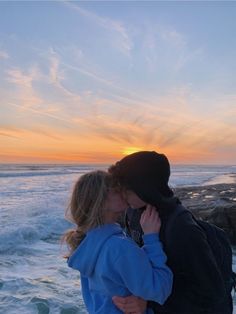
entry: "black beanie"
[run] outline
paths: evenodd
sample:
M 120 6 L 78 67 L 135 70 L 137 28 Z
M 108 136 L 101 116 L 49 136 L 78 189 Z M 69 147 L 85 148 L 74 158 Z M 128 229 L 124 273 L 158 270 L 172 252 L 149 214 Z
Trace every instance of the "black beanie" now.
M 167 158 L 164 154 L 160 154 L 154 151 L 141 151 L 129 155 L 125 157 L 118 162 L 110 168 L 110 172 L 115 176 L 120 183 L 122 185 L 129 189 L 133 190 L 142 200 L 146 202 L 156 206 L 160 206 L 171 198 L 173 197 L 173 191 L 169 188 L 168 184 L 170 173 L 170 167 L 169 162 Z

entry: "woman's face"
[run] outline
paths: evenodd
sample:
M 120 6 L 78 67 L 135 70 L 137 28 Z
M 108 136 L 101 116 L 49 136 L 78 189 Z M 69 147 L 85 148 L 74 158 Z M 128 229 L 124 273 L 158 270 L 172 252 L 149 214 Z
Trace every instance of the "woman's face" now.
M 105 205 L 105 222 L 108 223 L 116 222 L 120 215 L 124 213 L 127 210 L 128 206 L 128 205 L 125 199 L 121 193 L 113 189 L 110 189 L 110 190 L 108 193 L 107 199 Z
M 124 193 L 124 197 L 129 205 L 130 207 L 135 209 L 140 208 L 148 204 L 146 203 L 141 199 L 139 197 L 136 193 L 131 190 L 126 190 Z

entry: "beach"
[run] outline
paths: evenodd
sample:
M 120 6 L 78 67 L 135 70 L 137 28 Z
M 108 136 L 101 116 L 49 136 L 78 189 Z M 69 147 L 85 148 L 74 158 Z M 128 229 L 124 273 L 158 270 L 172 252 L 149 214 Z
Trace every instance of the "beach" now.
M 83 304 L 78 272 L 68 268 L 64 256 L 67 252 L 66 246 L 61 245 L 60 238 L 66 230 L 72 227 L 71 223 L 65 220 L 64 214 L 74 182 L 81 174 L 94 169 L 106 169 L 106 166 L 86 165 L 0 165 L 1 200 L 0 221 L 0 251 L 1 257 L 0 266 L 0 311 L 9 314 L 21 313 L 28 314 L 38 313 L 43 314 L 49 313 L 62 314 L 87 313 Z M 177 166 L 172 168 L 171 185 L 185 206 L 200 218 L 223 224 L 230 236 L 233 244 L 234 236 L 236 204 L 236 168 L 232 166 Z M 224 220 L 225 214 L 233 225 L 227 226 Z M 234 247 L 234 269 L 236 272 L 236 252 Z M 234 296 L 234 302 L 236 307 L 236 300 Z

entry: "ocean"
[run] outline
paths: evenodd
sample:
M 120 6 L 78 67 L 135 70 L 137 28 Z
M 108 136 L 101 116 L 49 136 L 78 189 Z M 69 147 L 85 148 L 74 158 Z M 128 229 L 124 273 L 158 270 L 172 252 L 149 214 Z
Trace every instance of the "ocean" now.
M 80 175 L 94 169 L 107 169 L 107 166 L 85 165 L 24 165 L 0 164 L 0 171 L 0 286 L 0 313 L 13 314 L 21 313 L 26 314 L 41 313 L 64 314 L 87 313 L 83 304 L 80 286 L 79 273 L 68 268 L 63 255 L 67 252 L 65 247 L 60 244 L 61 235 L 73 225 L 64 219 L 64 215 L 74 183 Z M 177 165 L 172 167 L 172 172 L 170 183 L 171 187 L 214 184 L 221 183 L 233 183 L 236 172 L 236 166 L 202 166 Z M 234 255 L 234 267 L 236 272 L 236 255 Z M 236 314 L 236 298 L 234 298 L 235 306 L 235 314 Z

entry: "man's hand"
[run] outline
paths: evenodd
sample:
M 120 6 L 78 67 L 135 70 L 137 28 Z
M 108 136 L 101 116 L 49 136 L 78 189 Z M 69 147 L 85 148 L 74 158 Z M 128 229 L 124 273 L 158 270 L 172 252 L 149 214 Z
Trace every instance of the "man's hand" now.
M 124 297 L 114 296 L 112 299 L 115 305 L 125 314 L 142 314 L 145 312 L 147 305 L 147 301 L 144 300 L 138 297 L 131 295 L 132 296 Z

